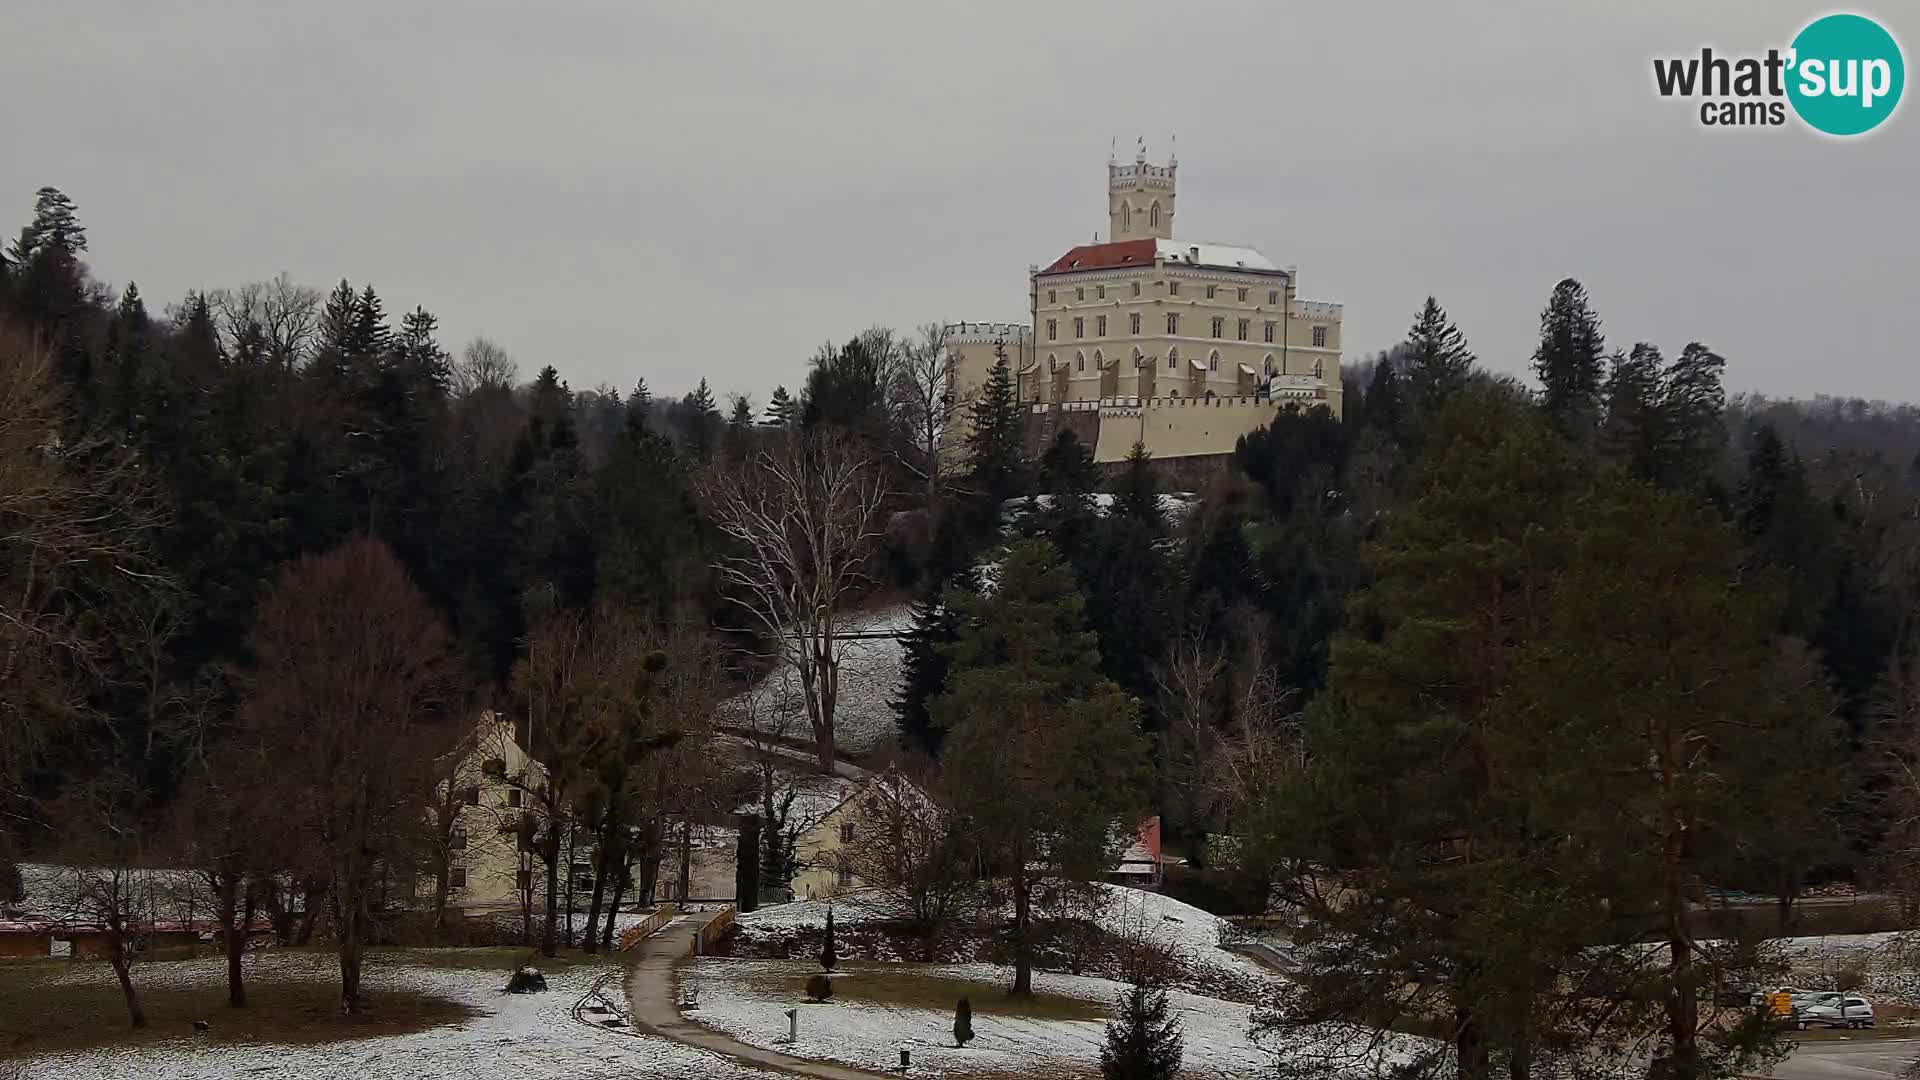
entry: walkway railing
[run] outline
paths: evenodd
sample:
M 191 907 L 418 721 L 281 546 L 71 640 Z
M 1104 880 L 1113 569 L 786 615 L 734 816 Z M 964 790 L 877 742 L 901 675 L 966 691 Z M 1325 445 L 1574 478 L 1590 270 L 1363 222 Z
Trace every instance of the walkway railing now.
M 735 923 L 736 909 L 729 905 L 705 923 L 693 937 L 689 955 L 698 956 L 710 954 L 713 948 Z
M 623 931 L 620 937 L 620 947 L 622 951 L 628 950 L 662 927 L 674 917 L 677 908 L 669 904 L 659 904 L 646 918 Z

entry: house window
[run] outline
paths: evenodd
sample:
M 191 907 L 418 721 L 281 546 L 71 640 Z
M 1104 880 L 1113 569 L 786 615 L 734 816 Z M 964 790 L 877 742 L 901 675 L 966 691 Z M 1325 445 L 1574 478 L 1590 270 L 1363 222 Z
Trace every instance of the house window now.
M 1085 321 L 1084 317 L 1076 317 L 1074 320 L 1074 335 L 1076 339 L 1084 337 L 1084 325 Z
M 454 889 L 464 889 L 467 885 L 467 869 L 463 867 L 451 867 L 449 874 L 449 886 Z
M 1177 281 L 1169 281 L 1168 286 L 1170 295 L 1179 295 L 1180 291 L 1180 283 Z
M 456 825 L 450 830 L 449 839 L 449 849 L 454 850 L 465 850 L 468 845 L 468 837 L 466 828 L 462 825 Z
M 1096 294 L 1098 299 L 1106 299 L 1106 288 L 1103 284 L 1097 287 Z
M 1053 304 L 1057 302 L 1056 295 L 1056 290 L 1049 289 L 1047 293 L 1047 300 L 1048 304 Z
M 479 803 L 479 789 L 477 785 L 469 786 L 462 792 L 462 801 L 467 805 L 476 807 Z
M 1076 301 L 1083 301 L 1085 297 L 1085 291 L 1084 287 L 1076 287 Z
M 1217 287 L 1213 285 L 1208 285 L 1206 288 L 1206 299 L 1215 299 L 1216 295 Z
M 507 805 L 512 808 L 517 808 L 522 806 L 523 793 L 521 789 L 517 788 L 510 788 L 507 794 Z
M 1264 325 L 1264 341 L 1268 343 L 1273 343 L 1275 339 L 1275 331 L 1276 323 L 1273 321 L 1267 321 Z
M 1248 289 L 1244 287 L 1237 288 L 1237 300 L 1243 303 L 1247 301 L 1248 297 Z
M 495 779 L 505 778 L 506 770 L 506 764 L 503 759 L 496 757 L 487 759 L 483 764 L 482 769 L 483 775 Z
M 1166 330 L 1167 334 L 1176 334 L 1178 331 L 1178 319 L 1179 317 L 1177 313 L 1168 313 L 1167 317 Z
M 1216 316 L 1211 321 L 1211 336 L 1217 339 L 1223 337 L 1224 323 L 1224 318 Z
M 1138 312 L 1130 314 L 1130 332 L 1136 336 L 1141 333 L 1141 323 L 1142 317 Z
M 1047 335 L 1049 340 L 1057 340 L 1057 320 L 1053 319 L 1047 320 Z
M 1141 296 L 1141 283 L 1137 280 L 1131 283 L 1131 287 L 1132 295 L 1136 297 Z
M 1237 338 L 1241 341 L 1246 341 L 1248 337 L 1250 321 L 1246 319 L 1239 319 L 1237 323 Z
M 532 878 L 532 871 L 529 869 L 520 869 L 516 875 L 516 888 L 520 891 L 525 892 L 531 888 Z
M 1314 347 L 1326 347 L 1327 341 L 1327 327 L 1323 325 L 1313 327 L 1312 332 L 1312 343 Z
M 1107 333 L 1107 318 L 1104 314 L 1096 317 L 1096 337 L 1105 337 Z
M 854 876 L 850 867 L 843 863 L 838 867 L 837 874 L 837 885 L 842 888 L 851 887 L 854 881 Z
M 1279 301 L 1279 294 L 1278 290 L 1269 290 L 1267 302 L 1270 305 L 1277 305 Z
M 855 826 L 853 820 L 849 819 L 841 822 L 839 829 L 840 839 L 842 843 L 849 843 L 853 842 L 855 835 Z

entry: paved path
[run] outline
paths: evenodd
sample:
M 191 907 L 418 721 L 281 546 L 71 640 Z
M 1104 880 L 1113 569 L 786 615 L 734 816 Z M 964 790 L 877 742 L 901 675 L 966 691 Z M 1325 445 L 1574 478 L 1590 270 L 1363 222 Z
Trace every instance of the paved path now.
M 1844 1040 L 1809 1040 L 1801 1043 L 1790 1057 L 1771 1072 L 1775 1080 L 1876 1080 L 1900 1076 L 1920 1052 L 1920 1040 L 1900 1038 L 1877 1038 L 1862 1036 Z
M 689 955 L 693 938 L 711 914 L 679 915 L 632 950 L 637 961 L 626 981 L 632 1026 L 689 1046 L 712 1051 L 749 1064 L 825 1080 L 877 1080 L 888 1075 L 845 1066 L 798 1058 L 742 1043 L 726 1035 L 683 1018 L 677 1006 L 673 968 Z

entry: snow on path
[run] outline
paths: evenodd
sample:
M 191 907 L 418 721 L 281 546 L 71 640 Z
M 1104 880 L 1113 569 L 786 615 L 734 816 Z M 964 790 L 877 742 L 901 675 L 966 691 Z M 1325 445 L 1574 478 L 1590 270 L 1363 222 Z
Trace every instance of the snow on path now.
M 440 993 L 481 1010 L 483 1014 L 454 1026 L 407 1034 L 319 1045 L 205 1045 L 188 1038 L 133 1047 L 51 1055 L 26 1060 L 26 1076 L 39 1080 L 227 1080 L 253 1077 L 292 1080 L 459 1080 L 480 1076 L 499 1080 L 707 1080 L 772 1080 L 776 1074 L 747 1067 L 733 1060 L 648 1035 L 597 1030 L 572 1018 L 573 1006 L 611 966 L 573 968 L 550 974 L 548 993 L 512 996 L 500 992 L 504 971 L 387 967 L 376 959 L 366 974 L 370 990 L 400 986 Z M 218 959 L 142 966 L 135 972 L 155 993 L 186 981 L 217 983 L 225 974 Z M 267 952 L 256 955 L 262 968 L 301 968 L 311 957 Z M 75 966 L 76 977 L 112 978 L 105 965 Z M 157 981 L 149 978 L 161 968 L 174 969 Z

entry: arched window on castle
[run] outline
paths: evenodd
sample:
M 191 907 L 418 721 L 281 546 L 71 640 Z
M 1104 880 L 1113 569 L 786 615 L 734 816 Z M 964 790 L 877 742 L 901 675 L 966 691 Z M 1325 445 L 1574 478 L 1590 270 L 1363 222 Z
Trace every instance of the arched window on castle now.
M 1149 219 L 1150 227 L 1158 229 L 1160 223 L 1160 207 L 1157 201 L 1150 206 Z
M 1208 365 L 1209 371 L 1217 372 L 1219 369 L 1220 355 L 1216 350 L 1210 354 Z
M 1273 356 L 1270 354 L 1265 357 L 1264 364 L 1264 372 L 1267 378 L 1273 377 L 1276 373 L 1276 365 Z
M 1126 230 L 1131 230 L 1131 208 L 1129 204 L 1123 202 L 1122 209 L 1122 228 Z
M 1324 377 L 1324 360 L 1316 358 L 1313 364 L 1313 377 L 1320 378 Z
M 1084 353 L 1076 353 L 1075 364 L 1075 368 L 1077 372 L 1085 372 L 1086 359 Z

